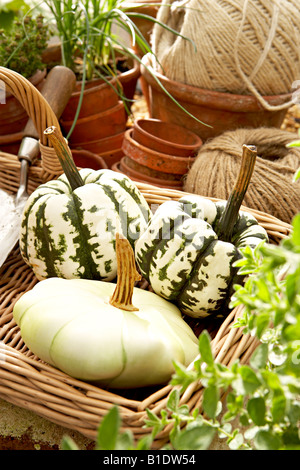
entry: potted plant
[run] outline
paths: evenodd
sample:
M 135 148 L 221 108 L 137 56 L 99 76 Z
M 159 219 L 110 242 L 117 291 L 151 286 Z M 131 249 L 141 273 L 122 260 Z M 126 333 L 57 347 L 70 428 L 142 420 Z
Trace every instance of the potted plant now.
M 42 58 L 43 51 L 46 49 L 49 33 L 48 27 L 42 15 L 38 15 L 36 18 L 29 16 L 25 16 L 22 22 L 19 18 L 15 18 L 9 28 L 0 30 L 0 61 L 1 65 L 14 70 L 26 78 L 31 82 L 40 90 L 42 86 L 46 75 L 46 66 Z M 10 94 L 4 91 L 4 102 L 0 107 L 0 149 L 3 151 L 9 151 L 13 153 L 17 150 L 22 137 L 22 131 L 26 124 L 28 117 L 21 104 Z
M 111 0 L 107 2 L 92 0 L 87 0 L 81 3 L 75 3 L 69 0 L 47 0 L 45 3 L 50 10 L 61 44 L 61 53 L 62 63 L 73 70 L 77 77 L 77 86 L 61 118 L 62 129 L 68 140 L 71 148 L 79 148 L 88 150 L 104 156 L 110 166 L 113 162 L 121 158 L 121 146 L 123 135 L 126 129 L 127 120 L 137 81 L 140 74 L 139 59 L 131 47 L 131 42 L 137 42 L 144 51 L 150 50 L 142 35 L 122 6 L 123 0 Z
M 159 22 L 155 17 L 138 12 L 123 0 L 112 0 L 106 1 L 86 0 L 80 3 L 75 3 L 70 0 L 46 0 L 45 4 L 49 9 L 61 43 L 61 51 L 62 63 L 73 70 L 78 78 L 77 88 L 70 100 L 61 118 L 62 129 L 68 140 L 70 147 L 85 149 L 102 155 L 110 166 L 121 158 L 122 154 L 121 146 L 137 82 L 140 75 L 141 56 L 136 53 L 137 48 L 144 55 L 152 50 L 136 23 L 138 18 L 154 22 Z M 110 124 L 113 129 L 104 131 Z M 85 131 L 89 131 L 87 137 L 84 136 Z M 177 33 L 168 27 L 171 32 Z M 112 118 L 109 111 L 113 112 Z
M 298 78 L 299 62 L 297 46 L 299 39 L 299 31 L 295 26 L 299 20 L 299 12 L 290 1 L 285 10 L 270 0 L 265 3 L 269 6 L 262 6 L 263 2 L 247 1 L 242 9 L 237 1 L 233 3 L 215 1 L 191 0 L 184 2 L 163 0 L 157 16 L 159 21 L 190 37 L 194 47 L 155 24 L 151 40 L 155 56 L 148 54 L 144 56 L 141 72 L 143 81 L 148 87 L 149 114 L 153 118 L 160 119 L 183 125 L 198 134 L 204 141 L 225 131 L 243 127 L 280 127 L 288 108 L 293 104 L 291 89 L 292 83 Z M 158 79 L 163 85 L 184 108 L 207 125 L 201 125 L 194 119 L 174 107 L 168 96 L 157 85 Z M 256 13 L 260 8 L 265 10 L 261 15 Z M 282 63 L 278 57 L 287 57 Z M 284 40 L 279 32 L 283 32 Z
M 280 127 L 288 109 L 281 109 L 271 112 L 263 108 L 253 95 L 238 95 L 230 93 L 213 91 L 182 83 L 170 79 L 155 67 L 155 57 L 151 54 L 146 54 L 142 59 L 141 71 L 143 83 L 143 91 L 148 105 L 149 115 L 153 118 L 162 120 L 185 127 L 199 135 L 204 142 L 228 130 L 244 127 L 259 127 L 263 125 L 267 127 Z M 291 94 L 286 94 L 264 97 L 270 106 L 280 106 L 288 102 L 291 98 Z M 174 99 L 170 99 L 170 94 Z M 181 110 L 177 103 L 181 105 Z

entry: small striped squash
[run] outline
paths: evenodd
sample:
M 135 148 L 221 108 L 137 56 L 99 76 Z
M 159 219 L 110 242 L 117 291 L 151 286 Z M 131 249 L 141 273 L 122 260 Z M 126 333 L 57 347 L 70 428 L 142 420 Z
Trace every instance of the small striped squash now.
M 233 263 L 242 257 L 240 249 L 246 246 L 254 248 L 260 243 L 268 240 L 267 232 L 259 225 L 254 217 L 240 208 L 252 174 L 256 157 L 256 147 L 244 145 L 240 171 L 236 183 L 228 200 L 215 202 L 197 195 L 187 195 L 177 201 L 169 201 L 162 204 L 150 221 L 147 229 L 138 240 L 135 247 L 135 258 L 142 274 L 149 282 L 155 293 L 177 304 L 181 311 L 190 316 L 198 318 L 213 315 L 222 316 L 226 314 L 235 283 L 241 283 L 242 279 Z
M 116 230 L 127 237 L 133 247 L 136 240 L 145 229 L 150 216 L 150 209 L 145 199 L 133 182 L 126 176 L 110 170 L 101 170 L 81 169 L 79 172 L 84 184 L 73 190 L 65 174 L 61 175 L 57 180 L 53 180 L 39 186 L 29 197 L 22 218 L 20 236 L 20 248 L 22 256 L 27 264 L 31 267 L 39 280 L 52 277 L 93 279 L 107 281 L 114 279 L 116 275 L 115 236 Z
M 267 240 L 267 234 L 263 227 L 257 224 L 256 218 L 241 210 L 230 242 L 219 240 L 215 228 L 225 208 L 225 204 L 221 202 L 216 203 L 197 195 L 181 198 L 178 202 L 170 201 L 163 203 L 157 210 L 146 230 L 138 240 L 135 247 L 135 254 L 136 260 L 142 274 L 150 283 L 155 293 L 177 304 L 181 311 L 192 317 L 204 317 L 211 314 L 218 313 L 228 300 L 232 292 L 232 284 L 239 281 L 237 270 L 232 264 L 241 257 L 240 248 L 248 245 L 253 248 L 263 240 Z

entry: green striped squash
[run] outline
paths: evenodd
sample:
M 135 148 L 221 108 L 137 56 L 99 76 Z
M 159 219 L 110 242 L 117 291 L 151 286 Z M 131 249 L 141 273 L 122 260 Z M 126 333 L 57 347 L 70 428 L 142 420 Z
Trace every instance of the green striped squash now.
M 190 195 L 182 198 L 177 201 L 169 201 L 162 204 L 157 210 L 149 223 L 147 228 L 136 243 L 135 248 L 135 254 L 136 260 L 142 274 L 149 282 L 155 293 L 177 304 L 181 311 L 192 317 L 203 317 L 213 314 L 218 315 L 223 313 L 232 293 L 233 284 L 242 281 L 233 265 L 241 256 L 240 248 L 247 246 L 254 248 L 261 242 L 268 239 L 265 229 L 258 224 L 255 218 L 246 212 L 240 210 L 232 232 L 230 241 L 225 241 L 219 238 L 217 234 L 218 225 L 226 208 L 226 202 L 214 202 L 197 195 Z
M 83 184 L 72 190 L 69 180 L 65 174 L 38 187 L 29 197 L 23 215 L 20 234 L 20 248 L 22 256 L 26 262 L 33 270 L 39 280 L 51 277 L 74 278 L 82 278 L 109 281 L 116 277 L 115 235 L 117 230 L 129 240 L 132 247 L 139 236 L 146 228 L 150 215 L 150 209 L 146 201 L 134 183 L 126 176 L 111 170 L 101 170 L 81 169 L 79 173 Z

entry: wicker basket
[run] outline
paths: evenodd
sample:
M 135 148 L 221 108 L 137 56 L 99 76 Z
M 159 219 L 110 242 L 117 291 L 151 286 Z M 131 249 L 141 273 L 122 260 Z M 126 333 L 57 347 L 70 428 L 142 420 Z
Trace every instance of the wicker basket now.
M 14 305 L 23 293 L 31 289 L 38 282 L 33 272 L 22 259 L 17 245 L 0 270 L 0 397 L 9 402 L 26 409 L 30 410 L 52 422 L 77 431 L 91 439 L 95 440 L 99 423 L 113 405 L 118 405 L 122 419 L 122 429 L 130 430 L 137 440 L 150 431 L 144 428 L 147 407 L 157 414 L 165 407 L 172 385 L 120 392 L 102 389 L 96 386 L 74 379 L 44 363 L 31 353 L 24 343 L 12 314 Z M 58 125 L 56 117 L 40 94 L 29 82 L 19 75 L 0 66 L 0 79 L 6 83 L 9 89 L 19 100 L 35 124 L 40 136 L 41 157 L 30 167 L 29 178 L 29 193 L 40 184 L 58 176 L 63 172 L 53 151 L 43 134 L 43 130 L 50 125 Z M 195 321 L 190 324 L 197 335 L 205 328 L 210 332 L 212 339 L 212 347 L 217 361 L 229 365 L 238 358 L 243 363 L 247 362 L 257 345 L 257 340 L 249 335 L 244 335 L 241 329 L 230 328 L 244 308 L 240 306 L 231 311 L 221 324 L 214 324 L 211 319 L 205 322 Z M 17 190 L 19 182 L 19 162 L 16 156 L 0 152 L 0 188 L 12 193 Z M 257 220 L 268 232 L 271 243 L 277 244 L 291 232 L 291 226 L 267 214 L 242 207 L 256 216 Z M 150 205 L 163 203 L 168 200 L 176 200 L 183 196 L 184 192 L 173 190 L 163 189 L 140 183 L 136 183 Z M 181 403 L 187 404 L 191 411 L 196 408 L 201 409 L 203 389 L 200 383 L 189 386 L 181 398 Z M 165 428 L 156 438 L 153 444 L 153 449 L 158 449 L 168 442 L 169 429 Z M 143 281 L 138 285 L 142 288 L 148 288 L 147 282 Z

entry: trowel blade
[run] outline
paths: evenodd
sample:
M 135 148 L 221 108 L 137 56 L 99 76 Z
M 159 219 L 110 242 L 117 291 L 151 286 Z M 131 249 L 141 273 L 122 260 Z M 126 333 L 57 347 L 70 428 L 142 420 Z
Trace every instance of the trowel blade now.
M 1 267 L 16 244 L 19 238 L 22 214 L 26 203 L 27 198 L 22 199 L 16 206 L 15 201 L 15 197 L 9 194 L 2 190 L 0 190 L 0 267 Z

